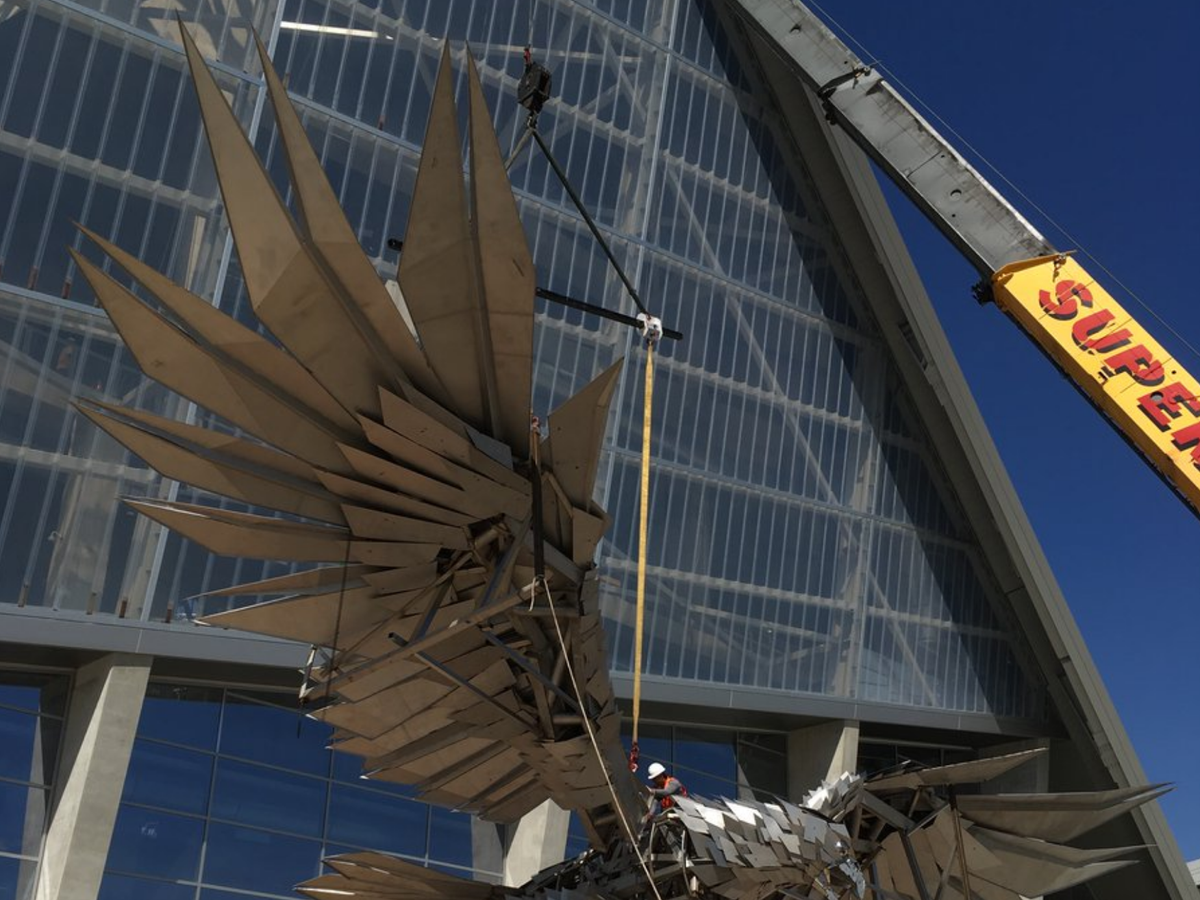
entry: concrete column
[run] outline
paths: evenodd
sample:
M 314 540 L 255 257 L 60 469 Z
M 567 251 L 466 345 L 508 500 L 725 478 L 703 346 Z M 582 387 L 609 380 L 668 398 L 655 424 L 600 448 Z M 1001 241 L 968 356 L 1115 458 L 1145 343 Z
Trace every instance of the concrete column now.
M 473 815 L 471 820 L 472 840 L 472 862 L 475 869 L 486 873 L 503 873 L 505 852 L 504 845 L 506 826 L 483 820 Z
M 842 772 L 856 772 L 860 728 L 858 721 L 834 720 L 789 732 L 787 742 L 788 770 L 788 796 L 794 802 L 798 802 L 805 794 L 819 786 L 824 781 L 836 779 Z
M 54 796 L 37 891 L 36 900 L 94 900 L 98 893 L 150 671 L 151 658 L 129 654 L 112 654 L 78 669 L 65 724 L 62 757 L 55 782 Z
M 569 826 L 570 814 L 550 801 L 546 801 L 520 819 L 511 829 L 504 861 L 504 885 L 519 887 L 543 869 L 562 861 L 564 857 Z

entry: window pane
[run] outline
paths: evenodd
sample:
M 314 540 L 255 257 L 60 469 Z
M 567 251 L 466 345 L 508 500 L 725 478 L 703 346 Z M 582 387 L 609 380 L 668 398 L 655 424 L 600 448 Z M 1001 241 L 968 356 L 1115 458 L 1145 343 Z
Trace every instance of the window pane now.
M 59 721 L 9 709 L 0 708 L 0 773 L 1 778 L 44 784 L 50 783 L 58 743 Z
M 22 860 L 6 857 L 0 857 L 0 896 L 6 900 L 33 900 L 38 862 L 30 860 Z
M 31 856 L 39 855 L 45 825 L 49 792 L 40 788 L 30 788 L 22 785 L 0 782 L 0 851 Z
M 471 824 L 471 817 L 467 814 L 431 807 L 431 823 L 429 857 L 437 862 L 454 864 L 470 867 L 473 863 Z
M 210 750 L 215 748 L 221 701 L 221 689 L 167 684 L 150 684 L 147 690 L 138 727 L 139 736 L 150 737 Z
M 358 847 L 417 856 L 425 856 L 429 809 L 425 804 L 334 783 L 331 797 L 328 839 Z
M 212 756 L 138 738 L 134 746 L 124 788 L 123 799 L 131 802 L 199 814 L 206 812 L 212 772 Z
M 192 900 L 195 890 L 193 886 L 182 885 L 163 881 L 156 881 L 130 876 L 107 873 L 103 879 L 97 900 Z
M 203 881 L 207 884 L 270 892 L 292 896 L 295 884 L 318 875 L 321 846 L 319 842 L 285 836 L 239 826 L 214 822 L 210 826 Z
M 16 673 L 0 673 L 0 706 L 10 706 L 37 712 L 60 716 L 64 713 L 66 697 L 69 681 L 66 677 L 53 676 L 29 675 Z
M 118 872 L 140 874 L 172 879 L 194 879 L 198 868 L 203 831 L 203 821 L 122 804 L 119 810 L 110 848 L 107 868 Z
M 739 785 L 748 786 L 759 799 L 769 799 L 774 796 L 784 797 L 788 794 L 787 775 L 787 759 L 781 748 L 786 747 L 786 739 L 781 735 L 750 735 L 742 737 L 738 745 L 738 765 Z
M 282 772 L 251 764 L 219 759 L 213 801 L 212 816 L 271 829 L 320 837 L 322 832 L 327 781 Z
M 736 783 L 737 771 L 734 747 L 734 735 L 726 732 L 681 729 L 676 729 L 674 748 L 677 774 L 691 793 L 712 797 L 717 796 L 736 797 Z
M 326 748 L 331 732 L 327 726 L 301 716 L 296 709 L 264 704 L 231 692 L 227 697 L 221 742 L 221 754 L 241 757 L 313 774 L 328 775 L 331 754 Z M 294 702 L 294 698 L 276 695 L 272 700 L 276 702 Z

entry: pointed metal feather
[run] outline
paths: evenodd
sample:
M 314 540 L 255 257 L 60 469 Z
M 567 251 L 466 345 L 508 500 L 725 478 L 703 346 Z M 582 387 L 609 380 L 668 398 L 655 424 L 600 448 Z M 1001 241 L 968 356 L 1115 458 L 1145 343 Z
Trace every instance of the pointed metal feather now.
M 337 589 L 319 594 L 293 596 L 206 616 L 201 619 L 202 624 L 216 627 L 231 628 L 279 637 L 308 644 L 344 649 L 355 641 L 357 637 L 391 616 L 391 611 L 373 601 L 374 589 L 369 587 L 343 590 Z
M 123 407 L 97 400 L 89 400 L 88 404 L 101 410 L 111 417 L 132 422 L 144 430 L 166 437 L 187 447 L 199 450 L 215 459 L 231 461 L 253 469 L 263 469 L 276 472 L 315 486 L 319 485 L 317 471 L 309 463 L 267 445 L 136 409 Z
M 365 333 L 380 343 L 376 351 L 395 360 L 406 380 L 410 380 L 425 394 L 441 403 L 447 402 L 447 395 L 360 244 L 343 211 L 264 45 L 255 33 L 255 40 L 277 126 L 291 178 L 302 229 L 343 294 L 343 302 L 359 309 L 368 326 Z
M 217 554 L 256 559 L 288 560 L 303 562 L 340 562 L 346 557 L 348 535 L 345 529 L 304 525 L 284 520 L 184 503 L 174 503 L 126 499 L 126 503 L 139 512 Z
M 318 487 L 305 485 L 283 477 L 275 477 L 206 458 L 180 445 L 102 412 L 80 406 L 81 413 L 162 475 L 232 499 L 334 524 L 346 524 L 337 497 Z
M 243 372 L 250 375 L 262 386 L 288 398 L 290 403 L 305 406 L 343 432 L 351 435 L 357 430 L 353 416 L 332 397 L 311 374 L 292 357 L 265 338 L 88 229 L 78 226 L 85 235 L 147 290 L 200 342 L 216 355 L 226 357 Z
M 623 357 L 604 371 L 585 387 L 566 401 L 549 416 L 549 439 L 548 454 L 551 466 L 564 493 L 576 507 L 586 510 L 592 505 L 595 481 L 603 446 L 610 403 L 624 362 Z
M 535 274 L 533 262 L 473 57 L 468 53 L 469 118 L 470 124 L 470 185 L 471 215 L 478 256 L 478 270 L 486 315 L 491 362 L 494 369 L 495 406 L 492 410 L 493 436 L 508 443 L 517 459 L 528 457 L 531 405 L 531 384 Z
M 181 27 L 182 39 L 220 187 L 248 294 L 258 318 L 345 408 L 358 412 L 377 411 L 377 386 L 395 381 L 395 360 L 381 359 L 326 280 L 303 243 L 286 208 L 186 28 Z
M 365 576 L 381 571 L 375 567 L 360 565 L 342 566 L 338 565 L 317 568 L 207 592 L 200 596 L 213 597 L 228 597 L 246 595 L 261 595 L 322 592 L 327 588 L 344 584 L 350 587 L 358 587 L 360 581 L 366 581 Z
M 482 307 L 467 210 L 460 141 L 453 95 L 453 77 L 448 46 L 444 49 L 434 89 L 431 109 L 397 277 L 429 362 L 449 396 L 451 407 L 458 415 L 476 427 L 487 428 L 485 385 L 480 373 Z
M 210 351 L 201 346 L 81 256 L 75 255 L 74 259 L 140 367 L 161 384 L 221 416 L 259 438 L 272 443 L 315 465 L 346 473 L 347 466 L 337 447 L 338 435 L 323 421 L 307 417 L 306 412 L 216 359 Z

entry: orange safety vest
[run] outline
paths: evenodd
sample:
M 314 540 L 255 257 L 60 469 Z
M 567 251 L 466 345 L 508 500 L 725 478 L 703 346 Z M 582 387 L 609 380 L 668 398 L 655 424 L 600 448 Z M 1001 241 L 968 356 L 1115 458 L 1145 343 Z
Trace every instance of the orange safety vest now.
M 658 798 L 660 809 L 664 811 L 673 807 L 675 802 L 672 795 L 666 795 Z M 664 786 L 674 780 L 679 786 L 677 794 L 684 797 L 688 796 L 687 788 L 679 780 L 667 774 Z

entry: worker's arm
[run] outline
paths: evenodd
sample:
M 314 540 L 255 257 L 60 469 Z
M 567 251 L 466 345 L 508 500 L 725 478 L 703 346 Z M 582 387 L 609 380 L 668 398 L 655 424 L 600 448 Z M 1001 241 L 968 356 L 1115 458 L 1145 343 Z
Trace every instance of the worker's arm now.
M 682 786 L 679 780 L 672 777 L 667 780 L 662 788 L 651 788 L 651 794 L 657 798 L 671 796 L 679 793 Z

